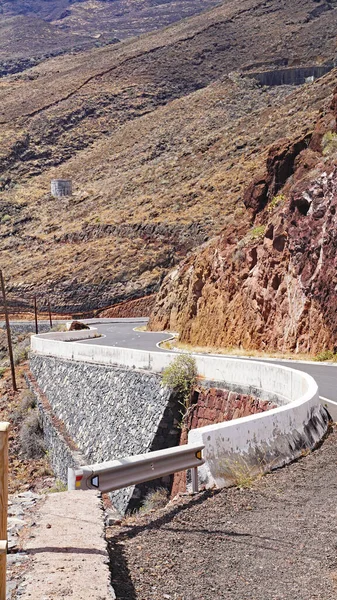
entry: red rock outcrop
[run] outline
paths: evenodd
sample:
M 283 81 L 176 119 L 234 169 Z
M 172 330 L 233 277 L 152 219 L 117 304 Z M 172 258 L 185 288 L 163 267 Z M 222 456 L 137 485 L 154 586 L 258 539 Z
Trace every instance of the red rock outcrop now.
M 231 391 L 215 388 L 202 389 L 197 395 L 188 411 L 180 437 L 180 445 L 186 444 L 188 440 L 188 431 L 205 426 L 243 417 L 267 411 L 277 407 L 277 405 L 269 401 L 263 400 L 251 395 L 241 394 Z M 186 471 L 182 471 L 174 475 L 171 496 L 173 497 L 179 492 L 184 492 L 186 489 Z
M 314 131 L 301 140 L 282 140 L 270 149 L 264 173 L 260 173 L 248 187 L 244 197 L 245 206 L 251 213 L 253 221 L 252 228 L 243 232 L 238 228 L 225 231 L 186 260 L 163 281 L 150 322 L 150 329 L 165 328 L 180 332 L 180 339 L 193 344 L 228 347 L 237 346 L 247 349 L 261 349 L 315 353 L 323 348 L 337 349 L 337 169 L 335 162 L 337 152 L 336 119 L 337 93 L 328 112 L 323 113 Z M 329 132 L 328 142 L 324 134 Z
M 295 172 L 295 161 L 299 154 L 307 147 L 311 136 L 299 138 L 295 140 L 282 139 L 270 148 L 267 160 L 265 173 L 260 173 L 250 184 L 244 194 L 243 201 L 247 209 L 252 209 L 254 218 L 258 212 L 263 210 L 267 204 L 277 193 L 284 185 L 289 178 Z
M 156 294 L 151 294 L 151 295 L 140 298 L 119 303 L 111 307 L 105 309 L 99 313 L 99 317 L 104 318 L 122 318 L 145 317 L 149 316 L 154 306 Z

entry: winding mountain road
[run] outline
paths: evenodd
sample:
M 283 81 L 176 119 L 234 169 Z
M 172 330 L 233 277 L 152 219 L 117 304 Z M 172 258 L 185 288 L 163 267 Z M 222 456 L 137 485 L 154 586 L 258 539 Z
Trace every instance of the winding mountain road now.
M 167 349 L 158 347 L 159 343 L 170 337 L 170 334 L 166 332 L 156 332 L 136 331 L 147 324 L 148 318 L 143 318 L 117 319 L 93 319 L 85 320 L 86 323 L 96 327 L 101 337 L 89 340 L 78 342 L 85 344 L 92 344 L 162 352 L 162 351 L 169 352 Z M 277 360 L 265 358 L 254 358 L 231 355 L 228 358 L 239 358 L 243 360 L 261 362 L 270 362 L 306 372 L 312 376 L 318 384 L 320 396 L 331 400 L 337 403 L 337 364 L 327 363 L 318 363 L 310 361 L 282 360 Z M 22 321 L 11 321 L 11 323 L 17 325 L 22 324 Z M 4 327 L 4 323 L 0 322 L 0 327 Z M 31 322 L 32 331 L 35 325 Z M 39 323 L 48 323 L 45 321 L 39 321 Z M 60 324 L 66 321 L 58 321 Z M 177 354 L 174 350 L 171 354 Z
M 120 319 L 104 320 L 104 322 L 90 321 L 98 330 L 102 337 L 81 342 L 85 344 L 95 344 L 153 351 L 168 351 L 157 346 L 158 343 L 168 338 L 169 334 L 165 333 L 134 331 L 148 322 L 147 318 L 138 319 Z M 303 371 L 311 375 L 318 382 L 320 396 L 324 397 L 337 402 L 337 365 L 332 364 L 316 363 L 308 361 L 282 360 L 277 360 L 262 358 L 245 358 L 240 356 L 239 359 L 261 362 L 270 362 L 277 364 L 286 366 Z M 229 358 L 236 358 L 230 354 Z

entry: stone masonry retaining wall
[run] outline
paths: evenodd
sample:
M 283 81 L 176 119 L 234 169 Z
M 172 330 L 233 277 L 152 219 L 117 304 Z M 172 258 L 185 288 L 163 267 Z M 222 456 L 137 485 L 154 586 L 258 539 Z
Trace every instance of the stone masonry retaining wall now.
M 64 424 L 68 435 L 85 459 L 84 464 L 106 461 L 129 455 L 144 453 L 149 451 L 177 445 L 179 438 L 179 406 L 169 391 L 161 386 L 161 376 L 153 373 L 125 368 L 104 366 L 33 355 L 30 360 L 30 367 L 42 394 L 48 399 L 54 416 L 54 423 L 56 427 Z M 56 458 L 60 448 L 58 436 L 52 436 L 50 432 L 50 418 L 47 427 L 48 445 L 50 449 L 53 467 L 60 478 L 65 479 L 65 466 L 73 466 L 62 452 L 61 461 Z M 140 493 L 132 487 L 112 493 L 112 500 L 117 509 L 123 512 L 132 505 L 132 496 Z
M 161 387 L 161 376 L 147 371 L 133 370 L 126 368 L 98 365 L 41 356 L 33 354 L 30 360 L 31 373 L 27 377 L 30 386 L 36 397 L 41 414 L 45 439 L 53 468 L 59 478 L 66 482 L 68 467 L 106 461 L 129 455 L 138 454 L 178 445 L 180 436 L 181 407 L 167 389 Z M 277 406 L 254 396 L 213 387 L 215 382 L 203 382 L 203 387 L 196 393 L 186 422 L 187 430 L 261 412 Z M 113 503 L 120 512 L 134 508 L 138 501 L 154 486 L 173 483 L 173 477 L 148 483 L 111 493 Z M 174 479 L 173 492 L 186 491 L 186 474 L 177 474 Z M 181 436 L 180 443 L 187 443 L 187 431 Z
M 180 445 L 188 443 L 188 432 L 193 429 L 199 428 L 214 424 L 232 420 L 264 412 L 277 407 L 276 403 L 258 398 L 252 395 L 239 393 L 232 391 L 211 387 L 208 390 L 203 387 L 200 391 L 196 391 L 192 400 L 192 404 L 187 413 L 180 439 Z M 186 487 L 186 472 L 175 473 L 171 494 L 173 498 L 179 492 L 185 491 Z
M 63 482 L 67 482 L 67 477 L 68 467 L 76 468 L 78 466 L 86 463 L 85 458 L 69 435 L 65 424 L 59 419 L 55 415 L 47 397 L 41 389 L 32 373 L 28 372 L 25 376 L 28 386 L 35 397 L 39 411 L 44 438 L 45 443 L 48 450 L 48 457 L 55 473 Z
M 10 328 L 12 333 L 20 334 L 21 333 L 35 333 L 35 322 L 31 321 L 32 322 L 20 322 L 10 323 Z M 38 329 L 39 327 L 39 333 L 46 333 L 51 331 L 49 322 L 42 322 L 44 323 L 39 322 Z M 4 321 L 0 321 L 0 328 L 6 331 L 6 325 Z

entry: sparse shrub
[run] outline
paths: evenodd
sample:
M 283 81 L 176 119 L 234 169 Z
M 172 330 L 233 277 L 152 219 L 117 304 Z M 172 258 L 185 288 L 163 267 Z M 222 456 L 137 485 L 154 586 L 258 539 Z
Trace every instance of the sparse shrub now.
M 11 221 L 11 219 L 10 215 L 7 214 L 5 215 L 1 218 L 1 223 L 5 224 L 6 223 L 10 221 Z
M 238 247 L 238 248 L 234 253 L 232 257 L 232 262 L 236 265 L 238 265 L 245 261 L 246 255 L 242 248 L 240 247 Z
M 254 481 L 262 477 L 269 469 L 267 469 L 263 461 L 259 463 L 251 465 L 242 457 L 241 457 L 224 461 L 220 461 L 219 466 L 222 471 L 221 476 L 225 479 L 232 485 L 242 489 L 251 487 Z
M 58 493 L 67 491 L 67 487 L 65 483 L 59 479 L 56 479 L 55 484 L 50 488 L 46 490 L 46 493 L 50 494 L 51 493 Z
M 51 330 L 53 332 L 66 332 L 67 330 L 66 324 L 64 323 L 59 323 L 55 325 L 54 325 Z
M 148 493 L 145 498 L 139 511 L 143 513 L 147 513 L 154 510 L 165 507 L 168 501 L 168 491 L 164 488 L 161 487 L 157 489 Z
M 266 227 L 265 225 L 261 225 L 254 228 L 248 232 L 250 239 L 258 239 L 263 237 L 265 233 L 266 229 Z
M 34 394 L 29 390 L 24 390 L 21 395 L 21 403 L 19 407 L 10 414 L 10 421 L 15 424 L 22 422 L 22 420 L 26 418 L 28 413 L 36 407 L 36 400 Z
M 337 134 L 331 131 L 326 133 L 323 137 L 322 142 L 323 154 L 324 156 L 328 156 L 334 154 L 337 150 Z
M 29 351 L 29 345 L 22 347 L 18 347 L 14 349 L 13 355 L 15 365 L 17 365 L 27 360 L 28 359 Z
M 22 395 L 21 406 L 21 411 L 23 412 L 27 412 L 32 409 L 36 408 L 36 399 L 33 393 L 29 390 L 25 390 Z
M 279 195 L 274 196 L 270 203 L 268 205 L 267 210 L 268 212 L 272 212 L 277 206 L 286 201 L 286 197 L 282 194 L 277 194 Z
M 0 379 L 3 377 L 6 371 L 6 367 L 0 367 Z
M 187 354 L 181 354 L 175 358 L 172 362 L 163 372 L 163 384 L 166 385 L 174 391 L 178 396 L 180 401 L 186 409 L 188 405 L 191 394 L 196 384 L 197 378 L 197 370 L 195 358 Z
M 332 350 L 329 350 L 325 349 L 317 354 L 314 359 L 314 360 L 319 362 L 328 361 L 332 361 L 337 359 L 337 357 Z
M 29 354 L 30 346 L 31 334 L 20 334 L 16 337 L 13 351 L 14 363 L 17 365 L 27 360 Z
M 21 428 L 20 435 L 20 442 L 22 451 L 27 458 L 34 459 L 43 457 L 45 454 L 45 446 L 43 438 L 43 432 L 38 412 L 39 411 L 35 410 L 29 413 Z

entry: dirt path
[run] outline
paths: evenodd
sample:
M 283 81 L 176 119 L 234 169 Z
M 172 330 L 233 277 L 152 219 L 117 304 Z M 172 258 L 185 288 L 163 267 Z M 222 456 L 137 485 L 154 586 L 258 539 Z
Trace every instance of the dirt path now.
M 337 433 L 336 428 L 318 450 L 296 463 L 263 478 L 247 490 L 233 489 L 201 494 L 193 499 L 186 498 L 182 503 L 130 521 L 121 529 L 113 528 L 109 530 L 115 592 L 118 600 L 315 600 L 337 600 Z
M 17 591 L 17 596 L 22 600 L 112 600 L 115 596 L 111 588 L 107 549 L 104 537 L 103 514 L 100 500 L 95 492 L 80 492 L 76 491 L 48 495 L 39 507 L 36 527 L 32 530 L 24 549 L 29 561 L 29 569 Z

